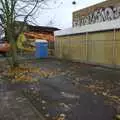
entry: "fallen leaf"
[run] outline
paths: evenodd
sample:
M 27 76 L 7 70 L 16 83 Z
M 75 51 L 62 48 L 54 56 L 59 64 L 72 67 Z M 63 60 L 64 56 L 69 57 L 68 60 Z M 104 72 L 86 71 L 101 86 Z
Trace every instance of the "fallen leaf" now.
M 117 114 L 115 118 L 117 119 L 115 120 L 120 120 L 120 113 L 118 116 Z

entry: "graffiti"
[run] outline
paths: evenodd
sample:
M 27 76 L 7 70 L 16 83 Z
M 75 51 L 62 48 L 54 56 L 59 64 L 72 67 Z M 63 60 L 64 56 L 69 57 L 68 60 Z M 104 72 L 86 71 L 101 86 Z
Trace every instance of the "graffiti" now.
M 92 13 L 89 13 L 88 16 L 80 16 L 78 13 L 76 17 L 74 14 L 75 18 L 73 21 L 73 27 L 82 26 L 90 24 L 98 23 L 108 21 L 114 20 L 119 18 L 120 16 L 120 7 L 110 7 L 106 8 L 101 8 L 96 10 Z

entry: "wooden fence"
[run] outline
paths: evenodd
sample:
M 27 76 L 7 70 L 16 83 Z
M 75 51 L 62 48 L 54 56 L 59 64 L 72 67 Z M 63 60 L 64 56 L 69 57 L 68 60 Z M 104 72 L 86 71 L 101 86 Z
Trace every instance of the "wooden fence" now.
M 68 59 L 70 60 L 82 62 L 96 64 L 100 64 L 115 67 L 119 67 L 120 63 L 120 30 L 112 30 L 110 31 L 98 32 L 90 33 L 78 34 L 62 36 L 56 36 L 55 45 L 55 53 L 56 57 L 63 59 Z

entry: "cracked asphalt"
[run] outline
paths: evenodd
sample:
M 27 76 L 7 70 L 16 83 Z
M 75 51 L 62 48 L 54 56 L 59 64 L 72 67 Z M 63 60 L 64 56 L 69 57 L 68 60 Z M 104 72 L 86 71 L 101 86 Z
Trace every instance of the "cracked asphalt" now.
M 39 83 L 33 85 L 28 89 L 24 89 L 24 93 L 26 96 L 36 108 L 38 111 L 42 113 L 44 117 L 48 120 L 54 119 L 57 120 L 57 116 L 61 115 L 59 114 L 63 114 L 66 116 L 64 120 L 114 120 L 115 114 L 116 116 L 116 111 L 113 104 L 111 104 L 108 102 L 106 97 L 101 94 L 98 94 L 96 89 L 92 91 L 88 89 L 86 90 L 85 88 L 81 89 L 81 85 L 91 84 L 95 83 L 95 79 L 100 78 L 100 76 L 103 80 L 107 78 L 111 79 L 111 76 L 106 77 L 105 78 L 104 74 L 107 76 L 109 72 L 109 70 L 105 68 L 104 69 L 108 71 L 100 73 L 101 69 L 103 70 L 103 68 L 96 69 L 94 66 L 87 66 L 82 64 L 69 62 L 54 61 L 45 60 L 47 61 L 43 61 L 38 65 L 42 68 L 53 68 L 60 69 L 60 74 L 51 78 L 42 79 L 41 78 Z M 115 78 L 114 76 L 118 77 L 116 80 L 120 77 L 115 74 L 112 72 L 114 74 L 110 75 Z M 94 75 L 97 75 L 92 78 L 89 76 L 94 73 Z M 75 81 L 77 84 L 74 84 Z M 103 78 L 101 76 L 103 75 Z
M 60 73 L 47 78 L 40 78 L 38 82 L 33 83 L 26 85 L 15 84 L 5 86 L 2 88 L 3 84 L 0 88 L 2 94 L 0 94 L 0 120 L 36 120 L 40 119 L 36 114 L 30 106 L 29 102 L 35 107 L 37 111 L 43 115 L 47 120 L 58 120 L 60 114 L 65 115 L 65 120 L 114 120 L 114 118 L 117 113 L 115 107 L 120 104 L 110 100 L 105 95 L 109 94 L 115 96 L 116 94 L 119 98 L 120 89 L 119 84 L 119 80 L 120 76 L 119 71 L 111 70 L 104 68 L 78 63 L 75 63 L 66 61 L 62 61 L 50 59 L 43 60 L 31 61 L 30 60 L 29 65 L 38 67 L 42 68 L 46 70 L 48 69 L 52 71 L 54 69 Z M 88 87 L 86 90 L 86 86 Z

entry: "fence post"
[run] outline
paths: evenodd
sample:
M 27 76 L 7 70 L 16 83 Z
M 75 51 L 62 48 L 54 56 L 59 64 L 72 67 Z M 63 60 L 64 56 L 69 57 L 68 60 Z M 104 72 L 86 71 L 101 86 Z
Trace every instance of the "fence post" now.
M 113 50 L 113 55 L 112 58 L 113 56 L 112 61 L 113 67 L 117 66 L 116 65 L 116 31 L 114 27 L 113 36 L 113 44 L 112 42 L 113 46 L 112 44 Z
M 81 42 L 82 40 L 80 38 L 79 42 L 80 46 L 79 44 L 79 57 L 80 63 L 82 61 L 83 62 L 81 59 Z M 81 37 L 83 35 L 82 33 Z
M 69 39 L 68 38 L 69 42 L 69 56 L 70 58 L 68 59 L 71 59 L 71 37 L 68 37 Z
M 89 62 L 89 58 L 88 54 L 89 54 L 88 50 L 89 44 L 88 36 L 88 32 L 86 32 L 86 58 L 87 58 L 86 62 Z

